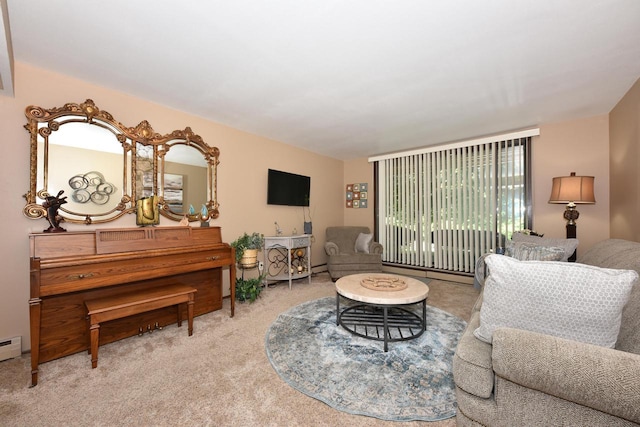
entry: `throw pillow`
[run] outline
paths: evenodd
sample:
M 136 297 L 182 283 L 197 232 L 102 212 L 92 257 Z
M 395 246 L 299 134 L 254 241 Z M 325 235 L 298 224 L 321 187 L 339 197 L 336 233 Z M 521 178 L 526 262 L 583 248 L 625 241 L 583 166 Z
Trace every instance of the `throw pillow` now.
M 568 259 L 575 251 L 579 243 L 577 239 L 556 239 L 524 234 L 525 233 L 513 233 L 512 237 L 511 239 L 516 242 L 523 242 L 534 243 L 540 246 L 551 247 L 559 247 L 563 248 L 565 253 L 561 261 L 568 261 Z
M 506 251 L 506 255 L 522 261 L 532 260 L 547 261 L 560 261 L 564 258 L 565 250 L 560 247 L 553 247 L 541 246 L 534 243 L 507 241 Z
M 355 247 L 355 252 L 365 253 L 369 253 L 369 245 L 373 238 L 373 234 L 370 234 L 360 233 L 357 238 L 356 240 Z
M 474 331 L 474 335 L 481 340 L 491 344 L 494 330 L 501 327 L 509 327 L 537 332 L 597 345 L 614 348 L 620 328 L 622 310 L 627 301 L 634 282 L 639 276 L 634 270 L 607 269 L 583 264 L 547 261 L 520 261 L 506 256 L 490 255 L 484 258 L 490 272 L 485 282 L 480 318 L 480 327 Z
M 474 278 L 473 284 L 475 289 L 482 289 L 485 281 L 487 272 L 485 262 L 485 258 L 490 254 L 484 254 L 478 258 L 475 265 Z

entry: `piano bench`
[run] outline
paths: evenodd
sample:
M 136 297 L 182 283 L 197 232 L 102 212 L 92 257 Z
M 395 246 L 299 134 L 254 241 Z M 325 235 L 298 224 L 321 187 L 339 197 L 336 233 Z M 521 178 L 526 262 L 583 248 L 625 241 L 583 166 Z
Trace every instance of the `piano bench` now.
M 85 301 L 88 314 L 90 333 L 90 349 L 92 368 L 97 368 L 98 354 L 100 323 L 162 308 L 176 305 L 178 327 L 182 322 L 179 304 L 187 303 L 188 321 L 188 335 L 191 336 L 193 332 L 193 322 L 194 304 L 196 289 L 186 285 L 170 285 L 161 287 L 141 290 L 103 298 Z

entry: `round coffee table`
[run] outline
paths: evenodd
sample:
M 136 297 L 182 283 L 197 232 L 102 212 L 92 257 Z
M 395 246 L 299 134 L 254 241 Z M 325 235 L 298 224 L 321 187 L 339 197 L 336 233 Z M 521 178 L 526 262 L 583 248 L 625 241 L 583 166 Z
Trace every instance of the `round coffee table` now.
M 426 300 L 430 289 L 425 283 L 412 278 L 390 274 L 380 273 L 365 273 L 346 276 L 336 280 L 336 325 L 340 325 L 353 334 L 366 338 L 384 342 L 384 352 L 388 351 L 388 343 L 413 339 L 419 337 L 426 329 Z M 340 312 L 340 301 L 341 297 L 360 304 L 349 304 Z M 410 307 L 421 303 L 421 315 Z

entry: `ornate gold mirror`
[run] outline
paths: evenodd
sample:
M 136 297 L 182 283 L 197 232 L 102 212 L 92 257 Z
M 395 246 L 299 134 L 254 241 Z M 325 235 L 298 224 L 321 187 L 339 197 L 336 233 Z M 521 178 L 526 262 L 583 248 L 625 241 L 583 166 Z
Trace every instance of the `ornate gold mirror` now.
M 60 207 L 58 213 L 66 222 L 91 224 L 111 221 L 130 211 L 132 205 L 130 180 L 131 162 L 135 150 L 131 138 L 126 135 L 125 128 L 106 111 L 101 111 L 90 99 L 81 104 L 66 104 L 62 107 L 47 110 L 36 106 L 30 106 L 25 111 L 28 121 L 26 128 L 30 134 L 31 161 L 29 190 L 25 197 L 27 201 L 24 212 L 27 217 L 35 219 L 46 217 L 47 213 L 43 205 L 48 196 L 56 196 L 61 190 L 67 202 Z
M 158 148 L 158 193 L 160 197 L 161 209 L 160 213 L 168 218 L 179 220 L 186 217 L 191 221 L 206 220 L 219 217 L 219 206 L 217 200 L 217 166 L 219 162 L 219 148 L 208 146 L 200 136 L 194 134 L 188 126 L 184 131 L 175 131 L 163 139 Z
M 125 127 L 108 113 L 99 109 L 90 99 L 80 104 L 69 103 L 60 108 L 48 109 L 30 105 L 25 112 L 28 122 L 25 128 L 30 132 L 30 189 L 24 196 L 27 202 L 23 212 L 31 219 L 48 218 L 47 202 L 61 192 L 65 202 L 58 207 L 57 217 L 65 222 L 92 224 L 112 221 L 127 213 L 135 212 L 135 200 L 156 195 L 161 214 L 173 220 L 180 220 L 186 215 L 190 221 L 201 220 L 200 206 L 205 205 L 210 219 L 218 217 L 217 187 L 217 169 L 219 150 L 209 146 L 189 128 L 160 136 L 145 120 L 135 127 Z M 197 214 L 189 214 L 189 206 L 197 206 Z

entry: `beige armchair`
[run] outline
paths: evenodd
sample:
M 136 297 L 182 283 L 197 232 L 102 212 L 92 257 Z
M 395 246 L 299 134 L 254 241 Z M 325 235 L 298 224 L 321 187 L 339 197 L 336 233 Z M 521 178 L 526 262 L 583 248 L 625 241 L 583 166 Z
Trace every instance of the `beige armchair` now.
M 382 256 L 383 248 L 380 243 L 374 242 L 369 227 L 347 226 L 338 226 L 326 228 L 326 235 L 325 250 L 328 256 L 328 269 L 331 279 L 334 281 L 341 277 L 352 274 L 374 272 L 382 272 Z

